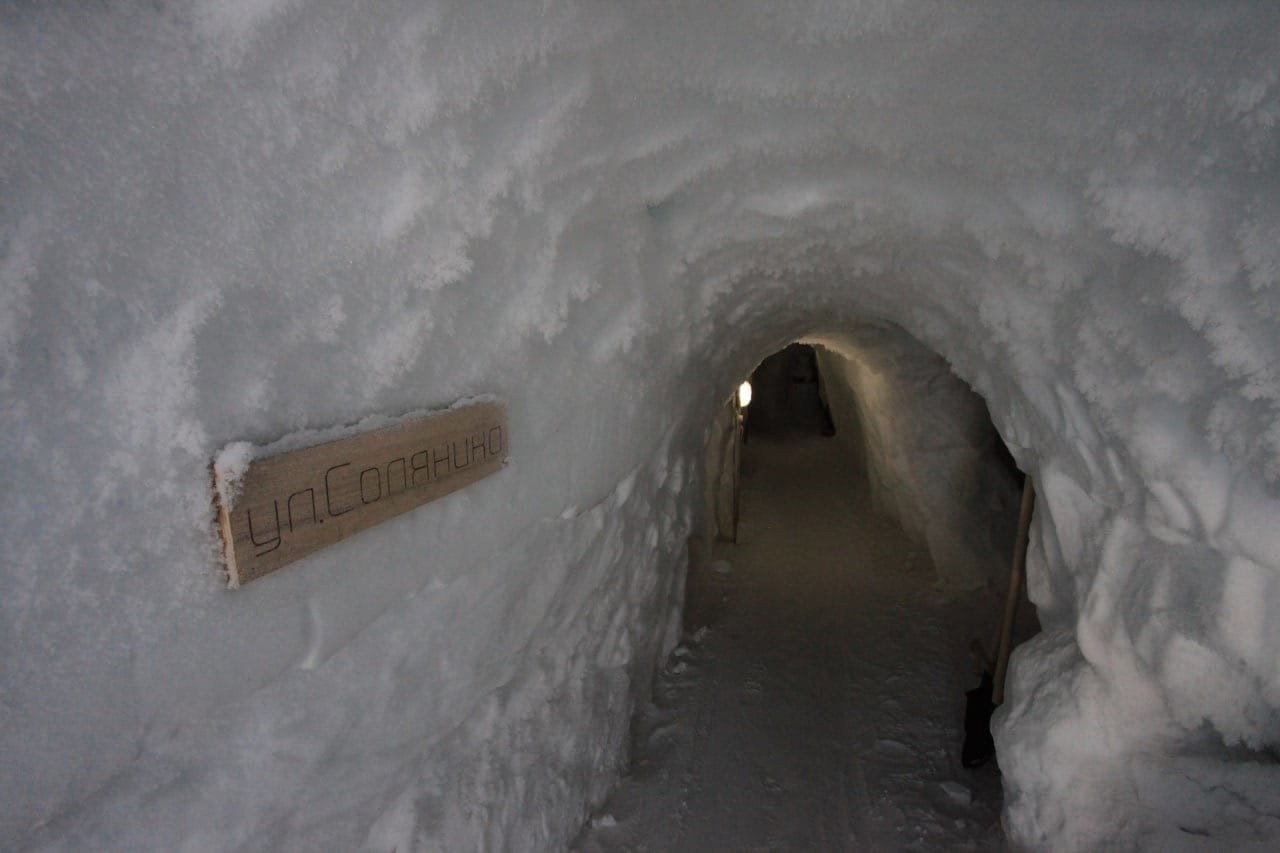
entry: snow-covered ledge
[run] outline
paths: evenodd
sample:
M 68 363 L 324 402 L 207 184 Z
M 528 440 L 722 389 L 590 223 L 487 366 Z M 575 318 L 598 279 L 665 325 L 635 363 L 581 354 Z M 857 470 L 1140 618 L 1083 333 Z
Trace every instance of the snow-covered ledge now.
M 0 14 L 0 444 L 1 604 L 0 835 L 11 847 L 557 847 L 617 775 L 629 714 L 673 633 L 707 427 L 736 382 L 761 358 L 797 336 L 892 322 L 942 358 L 981 397 L 1018 463 L 1041 484 L 1028 579 L 1045 633 L 1017 653 L 997 736 L 1013 839 L 1049 848 L 1252 842 L 1280 838 L 1280 369 L 1280 13 L 1268 5 L 861 2 L 678 3 L 659 16 L 635 5 L 191 0 L 169 4 L 25 4 Z M 219 447 L 441 406 L 484 392 L 508 401 L 512 462 L 499 476 L 232 593 L 219 584 L 207 467 Z

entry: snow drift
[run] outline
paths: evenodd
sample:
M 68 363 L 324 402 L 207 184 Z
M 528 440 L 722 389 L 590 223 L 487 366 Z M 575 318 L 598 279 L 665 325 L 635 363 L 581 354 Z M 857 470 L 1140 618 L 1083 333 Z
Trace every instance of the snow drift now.
M 1280 836 L 1280 255 L 1280 11 L 1261 4 L 812 2 L 628 3 L 210 2 L 7 5 L 0 14 L 0 440 L 3 559 L 0 835 L 17 847 L 555 847 L 571 835 L 617 774 L 629 713 L 674 637 L 687 535 L 694 529 L 704 437 L 719 404 L 754 363 L 789 340 L 891 322 L 940 355 L 980 395 L 1018 463 L 1041 484 L 1028 581 L 1045 633 L 1017 654 L 998 733 L 1009 834 L 1028 846 L 1260 843 Z M 480 393 L 509 402 L 512 462 L 502 474 L 234 593 L 221 586 L 212 534 L 208 466 L 218 448 L 447 405 Z

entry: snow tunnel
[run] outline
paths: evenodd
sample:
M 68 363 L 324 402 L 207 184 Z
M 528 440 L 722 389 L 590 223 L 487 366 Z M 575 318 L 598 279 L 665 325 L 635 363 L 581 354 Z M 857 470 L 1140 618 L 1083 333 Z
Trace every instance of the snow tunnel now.
M 980 398 L 948 369 L 944 360 L 892 324 L 867 324 L 789 344 L 751 369 L 748 395 L 738 392 L 718 410 L 707 441 L 704 518 L 695 524 L 684 596 L 684 636 L 655 677 L 652 698 L 637 713 L 630 738 L 630 772 L 596 810 L 570 849 L 814 849 L 848 845 L 866 849 L 999 847 L 999 774 L 995 766 L 962 768 L 964 694 L 979 684 L 968 646 L 972 637 L 993 648 L 1007 584 L 1020 481 Z M 1022 601 L 1016 636 L 1021 642 L 1037 630 L 1034 609 Z
M 809 431 L 833 437 L 830 452 L 848 457 L 869 488 L 872 506 L 901 525 L 922 556 L 922 567 L 937 574 L 940 584 L 955 588 L 1001 585 L 1013 544 L 1020 476 L 980 397 L 952 373 L 945 360 L 893 325 L 868 323 L 837 333 L 811 334 L 764 359 L 749 374 L 755 397 L 747 408 L 739 407 L 743 441 L 753 433 Z M 734 486 L 741 451 L 728 447 L 734 436 L 734 407 L 731 399 L 713 421 L 706 465 L 703 546 L 718 539 L 734 539 Z
M 910 1 L 667 4 L 659 15 L 625 5 L 191 0 L 174 4 L 7 5 L 0 14 L 0 450 L 1 606 L 0 838 L 10 847 L 170 849 L 557 849 L 618 781 L 631 717 L 678 636 L 688 539 L 699 522 L 706 440 L 720 403 L 761 358 L 799 337 L 817 344 L 869 394 L 882 370 L 907 369 L 899 329 L 982 399 L 1015 461 L 1039 486 L 1027 580 L 1044 631 L 1017 652 L 996 727 L 1008 838 L 1031 849 L 1265 845 L 1280 837 L 1280 311 L 1280 12 L 1260 4 L 939 5 Z M 236 590 L 226 589 L 211 508 L 209 461 L 229 444 L 312 440 L 330 430 L 489 394 L 508 405 L 511 460 L 498 474 Z M 932 510 L 916 531 L 932 550 L 975 547 Z

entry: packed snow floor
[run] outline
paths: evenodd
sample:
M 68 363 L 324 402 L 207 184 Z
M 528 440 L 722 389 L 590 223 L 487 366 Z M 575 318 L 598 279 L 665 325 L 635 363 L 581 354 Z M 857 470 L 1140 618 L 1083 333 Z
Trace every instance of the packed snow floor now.
M 992 764 L 973 772 L 959 766 L 965 691 L 976 683 L 965 654 L 969 638 L 991 634 L 999 607 L 995 590 L 963 595 L 941 591 L 896 524 L 871 510 L 864 479 L 837 456 L 831 439 L 795 435 L 751 437 L 745 452 L 739 542 L 719 546 L 709 568 L 689 576 L 685 637 L 658 678 L 652 702 L 636 720 L 630 773 L 593 817 L 574 846 L 581 850 L 904 849 L 1001 850 L 999 772 Z

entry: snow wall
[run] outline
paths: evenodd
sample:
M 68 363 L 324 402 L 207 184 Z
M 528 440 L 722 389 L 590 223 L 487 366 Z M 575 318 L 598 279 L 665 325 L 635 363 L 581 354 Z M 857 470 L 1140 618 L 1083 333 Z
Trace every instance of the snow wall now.
M 572 835 L 622 763 L 627 716 L 674 631 L 686 537 L 694 524 L 704 437 L 718 405 L 757 360 L 797 337 L 890 321 L 938 353 L 985 399 L 996 427 L 1040 488 L 1028 579 L 1045 631 L 1016 655 L 998 734 L 1009 834 L 1034 848 L 1255 843 L 1280 836 L 1280 148 L 1280 9 L 1263 3 L 773 2 L 626 4 L 212 0 L 203 3 L 7 4 L 0 8 L 0 523 L 3 534 L 0 835 L 10 847 L 148 848 L 553 848 Z M 448 404 L 481 392 L 509 403 L 513 462 L 494 477 L 235 592 L 221 586 L 211 522 L 207 465 L 219 447 Z
M 863 464 L 875 506 L 899 522 L 943 585 L 960 589 L 988 585 L 1005 590 L 1016 527 L 1020 485 L 997 449 L 999 440 L 982 399 L 951 372 L 943 358 L 892 326 L 855 326 L 838 336 L 826 335 L 816 352 L 836 430 L 836 446 Z

